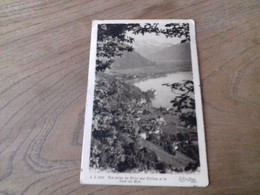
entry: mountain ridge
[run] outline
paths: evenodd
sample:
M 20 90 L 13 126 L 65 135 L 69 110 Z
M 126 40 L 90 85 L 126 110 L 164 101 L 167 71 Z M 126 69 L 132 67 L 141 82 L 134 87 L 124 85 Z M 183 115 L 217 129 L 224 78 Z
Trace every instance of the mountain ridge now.
M 128 69 L 141 67 L 154 66 L 156 65 L 156 63 L 151 61 L 148 59 L 142 56 L 142 55 L 135 51 L 131 51 L 133 52 L 124 52 L 122 56 L 120 58 L 119 56 L 115 58 L 115 60 L 112 65 L 112 68 L 115 69 Z
M 181 44 L 176 44 L 165 48 L 148 56 L 151 61 L 158 62 L 173 62 L 180 61 L 191 62 L 191 58 L 190 45 L 189 43 L 179 43 Z
M 190 44 L 189 43 L 185 43 L 181 44 L 177 44 L 166 47 L 155 53 L 149 52 L 150 54 L 145 56 L 139 51 L 133 50 L 135 51 L 129 52 L 124 52 L 122 56 L 119 56 L 115 57 L 114 61 L 111 67 L 114 70 L 135 69 L 135 68 L 157 66 L 158 64 L 162 65 L 166 63 L 168 64 L 172 64 L 172 66 L 177 66 L 177 62 L 179 66 L 180 63 L 190 64 L 191 60 Z M 153 48 L 151 48 L 152 52 Z

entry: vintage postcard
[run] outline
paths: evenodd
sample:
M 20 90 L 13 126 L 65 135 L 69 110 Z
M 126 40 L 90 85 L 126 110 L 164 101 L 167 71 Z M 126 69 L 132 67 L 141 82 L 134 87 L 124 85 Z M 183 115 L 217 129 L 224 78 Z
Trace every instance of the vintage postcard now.
M 208 177 L 203 119 L 200 84 L 195 33 L 195 24 L 193 20 L 105 20 L 92 22 L 92 32 L 86 108 L 80 182 L 86 184 L 157 186 L 208 186 Z

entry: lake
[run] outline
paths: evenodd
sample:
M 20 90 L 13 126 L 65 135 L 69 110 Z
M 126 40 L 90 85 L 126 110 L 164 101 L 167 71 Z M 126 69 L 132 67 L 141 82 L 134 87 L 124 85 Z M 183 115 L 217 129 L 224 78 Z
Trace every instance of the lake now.
M 168 74 L 162 77 L 155 78 L 151 78 L 133 84 L 139 88 L 143 91 L 147 91 L 150 89 L 152 89 L 156 91 L 156 93 L 155 97 L 152 101 L 152 105 L 157 108 L 162 107 L 169 108 L 173 105 L 169 102 L 172 100 L 178 95 L 172 92 L 170 87 L 164 86 L 161 84 L 165 83 L 169 83 L 171 84 L 176 82 L 180 82 L 184 80 L 192 80 L 192 72 L 188 71 L 184 72 L 179 72 Z

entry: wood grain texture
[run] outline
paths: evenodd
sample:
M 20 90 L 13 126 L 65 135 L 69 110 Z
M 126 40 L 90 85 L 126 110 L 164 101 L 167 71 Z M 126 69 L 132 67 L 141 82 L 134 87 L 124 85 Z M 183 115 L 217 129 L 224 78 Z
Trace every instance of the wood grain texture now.
M 218 1 L 212 0 L 140 1 L 100 0 L 94 1 L 70 0 L 15 0 L 11 1 L 1 0 L 0 5 L 0 194 L 132 194 L 136 195 L 149 194 L 260 194 L 260 65 L 259 61 L 260 41 L 259 33 L 260 3 L 256 0 L 232 0 Z M 194 19 L 196 23 L 204 113 L 205 119 L 210 186 L 206 188 L 169 188 L 147 187 L 83 186 L 79 184 L 80 165 L 86 91 L 87 86 L 91 20 L 96 19 L 165 19 L 172 19 Z

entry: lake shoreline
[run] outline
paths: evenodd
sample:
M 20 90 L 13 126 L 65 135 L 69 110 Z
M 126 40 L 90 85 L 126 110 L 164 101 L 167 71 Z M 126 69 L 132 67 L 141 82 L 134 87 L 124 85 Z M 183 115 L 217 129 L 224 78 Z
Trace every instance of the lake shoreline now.
M 175 83 L 181 82 L 184 80 L 192 80 L 192 72 L 190 71 L 180 71 L 178 72 L 161 74 L 155 77 L 149 77 L 145 79 L 138 80 L 137 82 L 133 82 L 132 84 L 137 87 L 144 92 L 150 90 L 154 91 L 155 95 L 155 97 L 152 101 L 152 105 L 157 108 L 163 107 L 166 108 L 170 108 L 171 106 L 171 102 L 178 94 L 172 92 L 171 88 L 167 86 L 163 86 L 163 84 L 168 83 L 170 84 Z
M 126 79 L 124 80 L 127 84 L 131 84 L 136 83 L 150 79 L 154 79 L 167 76 L 167 75 L 176 73 L 181 72 L 192 72 L 189 70 L 185 70 L 187 71 L 176 71 L 164 73 L 160 73 L 153 75 L 149 75 L 145 77 L 139 78 L 130 79 Z

